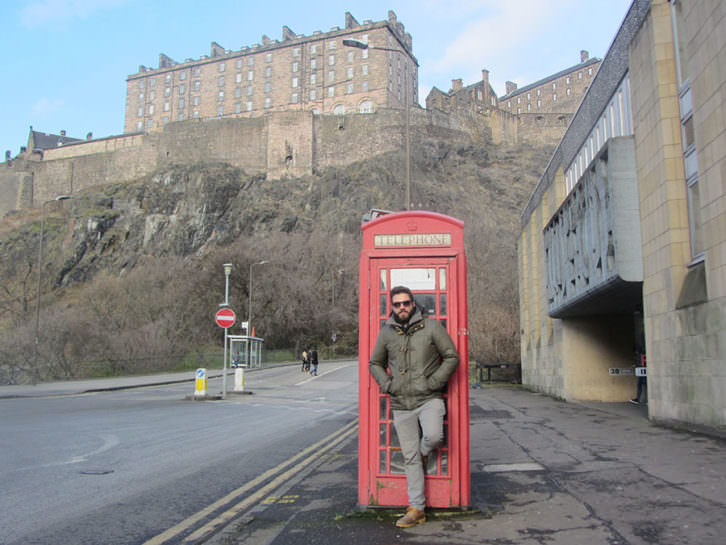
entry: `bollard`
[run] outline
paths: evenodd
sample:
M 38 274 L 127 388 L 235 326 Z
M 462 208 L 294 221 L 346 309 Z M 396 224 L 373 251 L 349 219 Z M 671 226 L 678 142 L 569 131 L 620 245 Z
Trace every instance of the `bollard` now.
M 197 396 L 207 396 L 207 378 L 206 369 L 200 368 L 196 370 L 195 390 L 194 395 Z
M 236 367 L 235 370 L 234 387 L 234 391 L 239 392 L 244 391 L 244 367 Z

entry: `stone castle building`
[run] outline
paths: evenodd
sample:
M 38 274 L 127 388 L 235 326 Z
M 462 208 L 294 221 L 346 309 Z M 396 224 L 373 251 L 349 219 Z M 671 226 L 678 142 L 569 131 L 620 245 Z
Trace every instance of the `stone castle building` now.
M 487 135 L 496 142 L 557 142 L 562 135 L 599 61 L 586 59 L 579 65 L 498 99 L 488 80 L 488 72 L 484 69 L 482 81 L 465 88 L 459 79 L 448 94 L 434 88 L 427 99 L 427 109 L 418 108 L 418 63 L 413 54 L 411 37 L 391 10 L 386 20 L 358 22 L 350 13 L 345 13 L 345 27 L 303 36 L 284 26 L 280 41 L 263 36 L 261 42 L 231 52 L 212 42 L 211 54 L 179 63 L 161 53 L 158 69 L 143 67 L 127 78 L 124 134 L 94 139 L 90 132 L 85 140 L 31 130 L 27 145 L 16 158 L 7 153 L 4 168 L 0 169 L 0 213 L 37 206 L 54 196 L 105 184 L 130 182 L 174 163 L 222 161 L 254 174 L 264 174 L 271 178 L 307 175 L 327 166 L 342 165 L 405 148 L 406 134 L 419 139 L 434 135 Z M 563 85 L 564 97 L 555 110 L 542 98 L 544 105 L 537 113 L 517 113 L 509 103 L 551 87 Z
M 262 35 L 261 43 L 230 51 L 213 42 L 210 55 L 178 63 L 164 54 L 160 55 L 158 68 L 152 69 L 142 66 L 127 79 L 125 133 L 155 130 L 172 121 L 240 116 L 253 117 L 276 111 L 304 111 L 316 114 L 327 113 L 344 114 L 350 112 L 369 113 L 378 108 L 401 107 L 418 103 L 418 63 L 412 52 L 412 39 L 393 11 L 389 11 L 387 20 L 377 22 L 365 21 L 361 24 L 349 13 L 345 13 L 345 28 L 334 27 L 328 32 L 315 31 L 311 36 L 298 35 L 285 25 L 282 29 L 282 40 L 274 40 Z M 358 47 L 351 46 L 349 40 L 357 42 Z
M 518 243 L 522 376 L 525 386 L 569 400 L 626 401 L 633 399 L 646 404 L 649 417 L 654 421 L 726 433 L 726 144 L 726 104 L 722 90 L 726 87 L 726 11 L 721 0 L 634 0 L 587 92 L 522 213 L 522 228 Z M 635 367 L 640 367 L 646 362 L 646 387 L 639 390 Z

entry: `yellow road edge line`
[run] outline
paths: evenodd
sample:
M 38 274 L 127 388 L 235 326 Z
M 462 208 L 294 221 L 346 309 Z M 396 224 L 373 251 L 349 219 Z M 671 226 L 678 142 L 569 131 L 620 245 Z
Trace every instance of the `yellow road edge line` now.
M 347 433 L 353 430 L 357 426 L 358 420 L 357 418 L 289 459 L 268 470 L 264 473 L 251 481 L 227 494 L 227 495 L 187 518 L 179 523 L 145 542 L 144 545 L 160 545 L 184 531 L 213 512 L 276 474 L 305 456 L 319 448 L 327 442 L 334 440 L 337 435 Z
M 220 526 L 228 524 L 234 518 L 264 498 L 267 494 L 281 485 L 299 471 L 310 463 L 306 459 L 277 477 L 272 481 L 252 495 L 226 511 L 193 533 L 182 541 L 183 543 L 196 541 L 215 531 Z M 323 455 L 345 440 L 357 430 L 354 428 L 347 431 L 333 442 L 322 448 L 319 454 Z

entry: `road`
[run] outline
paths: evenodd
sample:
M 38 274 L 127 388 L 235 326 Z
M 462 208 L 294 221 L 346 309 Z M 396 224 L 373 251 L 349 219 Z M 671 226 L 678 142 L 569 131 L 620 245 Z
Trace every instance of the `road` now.
M 209 530 L 219 518 L 228 518 L 263 498 L 267 481 L 291 478 L 322 453 L 324 437 L 339 437 L 357 417 L 357 369 L 355 361 L 322 363 L 318 377 L 311 377 L 293 366 L 246 372 L 246 389 L 254 395 L 230 395 L 223 401 L 189 401 L 184 398 L 193 392 L 191 383 L 69 396 L 22 399 L 0 399 L 0 544 L 93 544 L 176 543 Z M 209 392 L 221 391 L 221 379 L 210 381 Z

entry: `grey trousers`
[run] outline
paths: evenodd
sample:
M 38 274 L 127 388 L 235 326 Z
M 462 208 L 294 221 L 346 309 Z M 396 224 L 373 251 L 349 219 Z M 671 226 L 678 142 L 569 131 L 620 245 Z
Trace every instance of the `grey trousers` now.
M 443 442 L 443 419 L 446 412 L 445 405 L 442 399 L 432 399 L 416 409 L 412 410 L 393 410 L 393 422 L 399 441 L 404 459 L 404 467 L 407 480 L 409 505 L 418 509 L 424 509 L 426 504 L 425 491 L 425 476 L 421 456 L 427 456 Z

